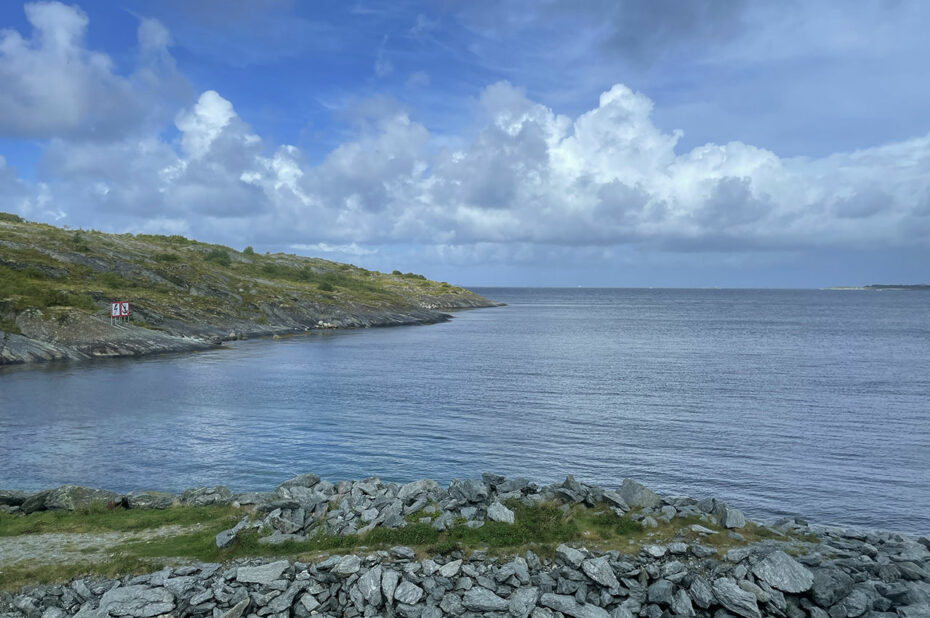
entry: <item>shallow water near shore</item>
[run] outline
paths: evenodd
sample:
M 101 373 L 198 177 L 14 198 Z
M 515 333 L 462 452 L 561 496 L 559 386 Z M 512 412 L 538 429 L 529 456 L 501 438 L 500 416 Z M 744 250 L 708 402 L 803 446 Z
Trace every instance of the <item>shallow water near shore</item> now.
M 548 482 L 571 472 L 580 480 L 613 487 L 628 475 L 663 493 L 722 497 L 758 519 L 797 513 L 815 522 L 930 533 L 930 292 L 538 289 L 477 288 L 478 292 L 509 306 L 461 312 L 451 322 L 429 326 L 318 333 L 289 339 L 240 342 L 232 349 L 182 355 L 0 371 L 0 488 L 35 489 L 73 483 L 123 491 L 145 488 L 178 490 L 197 485 L 224 484 L 235 490 L 269 489 L 298 472 L 313 471 L 333 481 L 376 475 L 388 480 L 471 478 L 486 470 Z

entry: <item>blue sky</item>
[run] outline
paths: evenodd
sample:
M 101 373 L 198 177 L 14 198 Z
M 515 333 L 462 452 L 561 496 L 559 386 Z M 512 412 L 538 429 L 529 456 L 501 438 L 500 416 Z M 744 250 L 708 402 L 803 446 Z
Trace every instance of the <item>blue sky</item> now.
M 549 285 L 798 287 L 930 280 L 930 156 L 929 3 L 883 0 L 855 2 L 635 1 L 394 2 L 164 1 L 0 4 L 0 208 L 38 221 L 116 232 L 177 233 L 233 246 L 314 255 L 382 270 L 400 269 L 468 285 Z

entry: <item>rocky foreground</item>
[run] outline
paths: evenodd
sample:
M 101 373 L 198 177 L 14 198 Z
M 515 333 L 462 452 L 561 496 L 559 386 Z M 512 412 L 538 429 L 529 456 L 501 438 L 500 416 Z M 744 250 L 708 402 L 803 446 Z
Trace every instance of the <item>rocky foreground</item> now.
M 248 531 L 260 531 L 272 554 L 277 543 L 325 534 L 362 535 L 374 529 L 427 524 L 435 529 L 514 525 L 520 505 L 561 504 L 563 509 L 598 508 L 640 529 L 629 545 L 608 550 L 595 543 L 559 544 L 552 553 L 523 548 L 509 555 L 494 556 L 480 549 L 458 548 L 426 556 L 406 547 L 323 557 L 318 561 L 240 560 L 225 564 L 191 564 L 118 580 L 83 578 L 66 584 L 25 588 L 16 595 L 0 596 L 0 615 L 51 618 L 62 616 L 313 616 L 484 616 L 606 618 L 696 616 L 761 618 L 930 617 L 930 540 L 902 534 L 812 526 L 796 518 L 765 525 L 747 521 L 741 512 L 718 500 L 659 496 L 629 478 L 616 490 L 586 485 L 568 477 L 565 482 L 541 487 L 528 481 L 485 474 L 481 480 L 454 481 L 447 489 L 427 480 L 400 485 L 372 479 L 334 484 L 305 473 L 270 491 L 235 495 L 224 488 L 196 488 L 178 495 L 143 492 L 125 496 L 70 486 L 29 495 L 0 491 L 7 512 L 78 508 L 94 500 L 123 502 L 132 508 L 166 508 L 176 502 L 191 504 L 238 503 L 244 510 L 241 524 L 216 536 L 216 546 L 233 544 Z

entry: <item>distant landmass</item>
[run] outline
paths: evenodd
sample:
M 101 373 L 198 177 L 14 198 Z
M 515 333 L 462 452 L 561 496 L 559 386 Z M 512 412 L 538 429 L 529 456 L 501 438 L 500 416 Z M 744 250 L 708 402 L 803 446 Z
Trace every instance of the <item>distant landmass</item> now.
M 930 284 L 871 284 L 864 286 L 837 286 L 826 288 L 828 290 L 865 290 L 888 291 L 925 291 L 930 290 Z
M 301 333 L 317 329 L 363 327 L 434 323 L 448 319 L 447 310 L 494 306 L 492 302 L 468 290 L 413 273 L 371 271 L 352 265 L 281 253 L 261 254 L 248 247 L 240 251 L 225 246 L 202 243 L 178 235 L 114 234 L 83 230 L 67 230 L 48 225 L 28 222 L 16 215 L 0 212 L 0 365 L 40 361 L 125 356 L 202 349 L 231 339 Z M 128 302 L 132 319 L 110 320 L 111 302 Z

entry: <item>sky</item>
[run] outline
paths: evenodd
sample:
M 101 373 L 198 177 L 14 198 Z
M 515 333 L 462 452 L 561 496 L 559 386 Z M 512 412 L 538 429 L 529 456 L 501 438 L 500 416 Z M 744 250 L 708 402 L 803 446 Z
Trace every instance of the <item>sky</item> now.
M 382 271 L 401 269 L 464 285 L 655 287 L 799 287 L 930 282 L 930 3 L 914 0 L 806 1 L 682 0 L 346 1 L 226 0 L 97 0 L 0 4 L 0 210 L 61 226 L 115 232 L 177 234 L 233 247 L 322 257 Z

